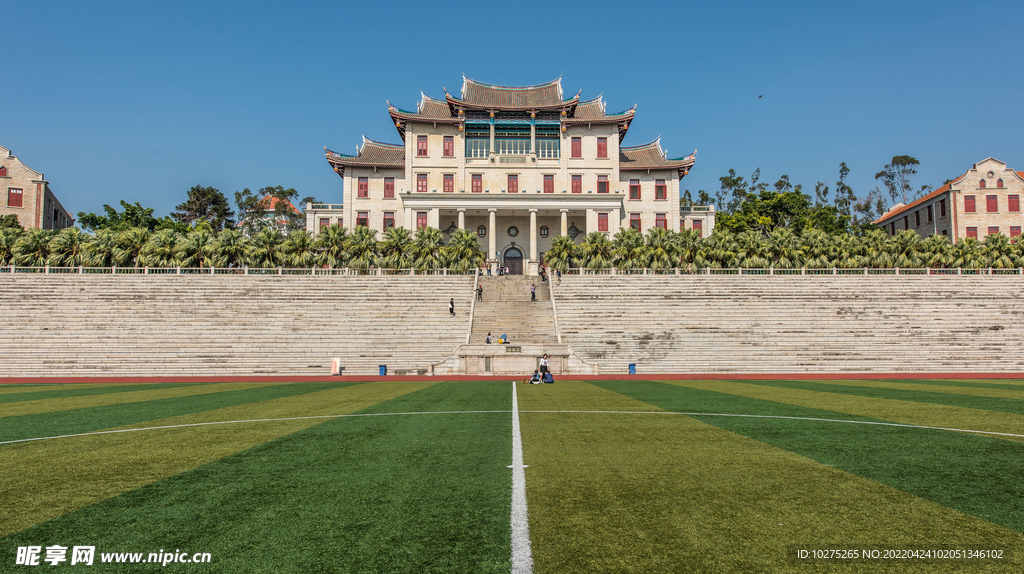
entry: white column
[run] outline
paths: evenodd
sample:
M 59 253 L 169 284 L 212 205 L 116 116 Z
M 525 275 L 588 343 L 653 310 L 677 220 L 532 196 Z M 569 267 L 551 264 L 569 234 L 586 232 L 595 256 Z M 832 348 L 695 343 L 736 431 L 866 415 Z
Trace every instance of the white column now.
M 568 209 L 560 209 L 561 219 L 561 235 L 567 235 L 568 233 L 567 215 Z
M 428 219 L 427 223 L 429 227 L 440 228 L 440 208 L 433 208 L 428 211 Z
M 497 269 L 496 264 L 497 259 L 496 254 L 496 209 L 488 209 L 489 215 L 489 220 L 487 233 L 488 235 L 488 256 L 492 269 L 492 273 L 496 273 Z
M 414 224 L 413 216 L 413 212 L 412 208 L 406 207 L 405 209 L 406 229 L 412 232 L 416 231 Z
M 586 228 L 584 233 L 588 234 L 593 231 L 597 231 L 596 216 L 596 212 L 592 209 L 586 209 Z
M 458 211 L 458 227 L 461 231 L 465 229 L 465 209 L 461 207 Z
M 529 271 L 530 275 L 537 275 L 538 271 L 538 248 L 537 225 L 537 209 L 530 209 L 530 248 Z

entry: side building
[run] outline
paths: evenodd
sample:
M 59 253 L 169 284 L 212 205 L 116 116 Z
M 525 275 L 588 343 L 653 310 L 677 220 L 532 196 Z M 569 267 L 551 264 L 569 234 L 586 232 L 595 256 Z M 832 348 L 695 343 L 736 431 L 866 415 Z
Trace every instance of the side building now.
M 1020 207 L 1020 199 L 1024 189 L 1024 173 L 1008 168 L 1004 162 L 990 157 L 972 166 L 967 172 L 921 198 L 907 205 L 899 203 L 875 222 L 891 235 L 907 230 L 913 230 L 922 236 L 939 235 L 950 237 L 953 243 L 964 237 L 978 239 L 987 235 L 1000 234 L 1015 238 L 1021 235 L 1021 228 L 1024 221 Z
M 344 181 L 345 207 L 323 205 L 306 217 L 314 232 L 341 219 L 345 227 L 366 226 L 383 231 L 399 225 L 413 231 L 429 225 L 450 234 L 459 229 L 473 230 L 485 246 L 490 265 L 505 264 L 516 273 L 536 274 L 553 237 L 566 234 L 579 242 L 587 232 L 615 233 L 620 227 L 680 229 L 679 182 L 695 164 L 695 154 L 669 159 L 658 139 L 640 146 L 621 146 L 635 113 L 635 108 L 610 114 L 602 97 L 581 101 L 580 94 L 564 99 L 560 80 L 529 87 L 493 86 L 464 77 L 460 95 L 436 99 L 423 94 L 415 111 L 407 111 L 388 104 L 388 111 L 403 143 L 391 144 L 364 138 L 355 156 L 325 150 L 328 162 Z
M 6 193 L 6 201 L 0 207 L 0 217 L 12 214 L 16 215 L 21 226 L 27 229 L 60 229 L 71 227 L 75 221 L 52 192 L 43 174 L 27 166 L 6 148 L 0 145 L 0 186 Z

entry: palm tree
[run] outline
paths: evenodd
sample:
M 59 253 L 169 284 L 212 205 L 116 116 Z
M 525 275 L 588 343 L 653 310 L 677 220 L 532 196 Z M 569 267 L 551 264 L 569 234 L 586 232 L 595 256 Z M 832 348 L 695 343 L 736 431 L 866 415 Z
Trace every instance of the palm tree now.
M 214 244 L 216 256 L 215 260 L 210 265 L 222 267 L 236 267 L 244 264 L 248 251 L 248 240 L 241 229 L 225 229 L 218 234 Z
M 674 234 L 673 238 L 675 242 L 680 264 L 689 267 L 694 263 L 697 257 L 702 239 L 699 232 L 691 229 L 684 229 L 679 232 Z
M 636 269 L 646 267 L 648 252 L 643 236 L 639 230 L 630 227 L 621 229 L 615 235 L 612 245 L 612 261 L 618 269 Z
M 41 229 L 28 229 L 15 243 L 13 249 L 13 259 L 15 264 L 25 266 L 44 266 L 50 254 L 49 242 L 55 236 L 52 231 Z
M 377 256 L 378 242 L 376 238 L 377 231 L 365 226 L 356 226 L 348 237 L 347 248 L 350 257 L 348 265 L 361 270 L 366 270 L 376 264 Z
M 120 246 L 119 237 L 120 233 L 109 229 L 99 229 L 86 241 L 85 252 L 85 264 L 97 267 L 107 267 L 124 264 L 128 258 L 128 253 Z
M 764 238 L 759 232 L 753 231 L 745 231 L 736 235 L 735 263 L 728 266 L 731 267 L 758 268 L 766 268 L 770 266 L 770 262 L 765 255 L 769 252 L 769 247 Z
M 805 266 L 809 268 L 822 268 L 831 267 L 831 262 L 829 258 L 832 248 L 830 237 L 824 232 L 818 229 L 811 228 L 805 231 L 800 239 L 800 249 Z
M 975 238 L 963 238 L 954 245 L 952 251 L 952 260 L 951 267 L 975 269 L 986 267 L 985 255 L 982 252 L 981 245 Z
M 307 268 L 312 267 L 316 260 L 317 253 L 314 244 L 314 239 L 311 233 L 305 230 L 297 230 L 290 233 L 284 242 L 281 247 L 286 264 L 292 267 Z
M 378 246 L 377 266 L 389 269 L 402 269 L 410 267 L 412 262 L 412 234 L 408 229 L 401 227 L 391 227 L 386 230 L 382 239 Z
M 769 235 L 767 248 L 768 258 L 771 260 L 774 267 L 785 269 L 790 269 L 799 268 L 803 262 L 799 239 L 788 227 L 778 227 Z
M 476 233 L 464 229 L 455 231 L 451 236 L 448 244 L 444 249 L 443 257 L 448 267 L 457 272 L 464 273 L 472 269 L 478 269 L 486 260 L 485 252 L 479 246 Z
M 83 263 L 88 235 L 82 232 L 80 228 L 74 227 L 62 229 L 50 242 L 50 255 L 47 260 L 48 264 L 52 266 L 77 267 Z
M 347 251 L 348 235 L 348 230 L 339 224 L 333 225 L 323 228 L 316 237 L 315 244 L 319 254 L 317 262 L 322 265 L 332 268 L 344 266 L 349 256 Z
M 613 266 L 613 252 L 614 246 L 605 233 L 600 231 L 596 231 L 588 234 L 583 242 L 579 247 L 577 251 L 580 264 L 587 269 L 605 269 Z
M 559 270 L 565 272 L 571 267 L 576 265 L 575 254 L 576 256 L 577 246 L 574 240 L 567 235 L 559 235 L 552 240 L 551 246 L 545 254 L 545 261 L 550 268 Z
M 219 251 L 218 236 L 207 226 L 197 227 L 188 233 L 179 244 L 177 254 L 182 266 L 203 268 L 208 267 L 215 267 L 219 262 Z
M 996 233 L 988 235 L 982 244 L 982 253 L 988 267 L 1004 269 L 1017 266 L 1014 260 L 1014 249 L 1006 235 Z
M 140 227 L 133 227 L 121 232 L 118 236 L 118 241 L 119 245 L 124 251 L 126 255 L 126 263 L 138 268 L 141 264 L 145 264 L 145 258 L 143 251 L 150 237 L 151 233 L 148 229 Z
M 939 235 L 932 235 L 922 240 L 921 247 L 921 254 L 925 267 L 942 268 L 947 267 L 951 260 L 952 246 L 947 236 Z
M 647 258 L 647 266 L 653 269 L 668 269 L 678 266 L 679 259 L 678 242 L 675 237 L 673 232 L 667 229 L 657 228 L 653 228 L 649 232 L 646 238 Z
M 418 230 L 413 240 L 412 250 L 413 264 L 417 271 L 423 271 L 437 269 L 443 266 L 442 254 L 441 250 L 443 245 L 442 240 L 442 235 L 439 229 L 428 227 L 424 227 Z
M 736 255 L 737 246 L 733 236 L 730 232 L 724 229 L 716 229 L 710 237 L 700 242 L 694 260 L 694 265 L 698 268 L 719 268 L 725 266 L 735 266 L 737 262 Z
M 180 234 L 171 229 L 162 229 L 151 236 L 142 251 L 143 258 L 147 265 L 158 267 L 175 267 L 180 264 L 179 257 L 179 253 L 181 246 L 182 238 Z
M 21 229 L 8 227 L 6 228 L 0 228 L 0 264 L 5 265 L 9 265 L 13 257 L 14 250 L 14 246 L 22 233 Z
M 894 266 L 900 268 L 915 268 L 924 267 L 924 259 L 921 255 L 920 249 L 922 241 L 920 235 L 913 231 L 909 230 L 905 230 L 891 237 L 887 244 L 887 246 L 894 260 Z
M 284 255 L 281 250 L 281 246 L 285 239 L 281 231 L 275 226 L 265 226 L 250 241 L 246 256 L 251 266 L 256 267 L 269 268 L 280 267 L 283 263 Z

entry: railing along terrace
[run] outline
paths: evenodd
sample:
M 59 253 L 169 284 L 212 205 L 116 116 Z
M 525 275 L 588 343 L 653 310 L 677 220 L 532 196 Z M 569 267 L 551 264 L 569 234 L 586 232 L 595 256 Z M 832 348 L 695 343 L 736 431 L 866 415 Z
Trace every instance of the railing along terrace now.
M 722 275 L 753 276 L 798 275 L 802 276 L 841 275 L 857 275 L 861 276 L 878 275 L 911 276 L 992 275 L 1013 275 L 1024 276 L 1024 268 L 844 268 L 833 267 L 827 268 L 716 268 L 705 267 L 657 269 L 647 268 L 621 268 L 612 267 L 599 269 L 577 268 L 568 268 L 562 275 Z
M 374 267 L 362 269 L 358 268 L 338 268 L 232 267 L 224 268 L 204 267 L 200 268 L 186 267 L 91 267 L 23 266 L 7 265 L 0 267 L 0 275 L 23 274 L 61 274 L 152 275 L 268 275 L 283 276 L 287 275 L 312 276 L 357 275 L 382 276 L 403 275 L 409 276 L 424 275 L 446 276 L 451 275 L 472 275 L 477 273 L 477 269 L 459 270 L 445 268 L 422 270 L 411 268 L 391 269 Z

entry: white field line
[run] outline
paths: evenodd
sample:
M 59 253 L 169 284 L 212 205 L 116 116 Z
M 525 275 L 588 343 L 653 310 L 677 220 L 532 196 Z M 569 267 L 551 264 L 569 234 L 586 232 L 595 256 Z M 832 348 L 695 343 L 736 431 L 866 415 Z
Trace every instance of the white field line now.
M 317 419 L 330 419 L 337 418 L 416 415 L 447 414 L 505 413 L 511 412 L 507 410 L 487 411 L 442 411 L 420 412 L 376 413 L 307 416 L 301 417 L 271 418 L 193 423 L 175 425 L 100 431 L 4 441 L 0 441 L 0 445 L 54 439 L 133 432 L 203 426 L 265 422 L 270 422 Z
M 516 407 L 516 411 L 502 410 L 403 412 L 391 413 L 373 413 L 256 419 L 207 422 L 113 430 L 29 438 L 5 441 L 0 441 L 0 445 L 66 438 L 156 430 L 204 426 L 299 420 L 356 417 L 426 415 L 437 414 L 469 414 L 523 412 L 530 413 L 625 414 L 673 415 L 690 416 L 707 416 L 783 419 L 854 424 L 860 424 L 958 432 L 1024 438 L 1024 434 L 1002 433 L 1001 432 L 883 422 L 769 415 L 735 414 L 721 413 L 697 413 L 662 411 L 591 411 L 569 410 L 527 410 L 519 411 Z M 518 427 L 518 417 L 516 421 Z
M 532 574 L 532 554 L 529 533 L 527 503 L 525 492 L 525 469 L 523 458 L 522 440 L 520 429 L 516 384 L 513 380 L 512 389 L 513 458 L 511 467 L 513 471 L 512 476 L 512 493 L 510 518 L 511 524 L 511 574 Z

